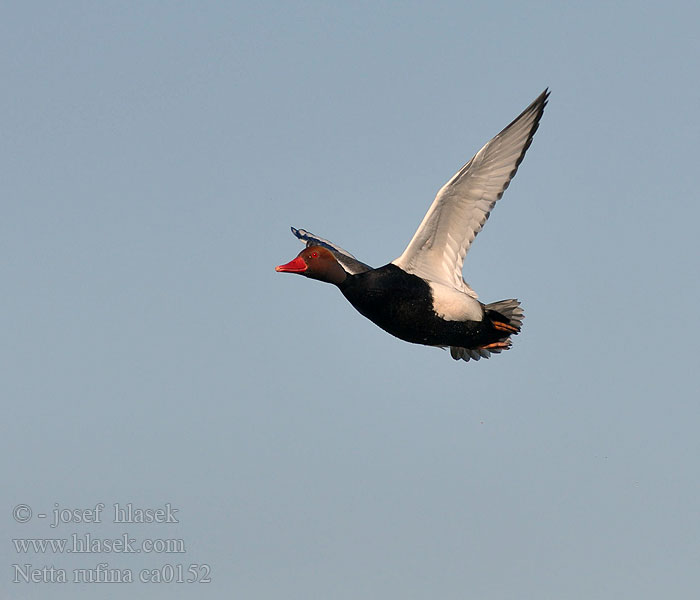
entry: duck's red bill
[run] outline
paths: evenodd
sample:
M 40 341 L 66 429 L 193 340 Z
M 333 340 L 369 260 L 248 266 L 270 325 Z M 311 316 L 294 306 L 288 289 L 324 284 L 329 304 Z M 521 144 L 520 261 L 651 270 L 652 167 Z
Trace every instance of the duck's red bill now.
M 304 260 L 300 257 L 296 257 L 296 258 L 286 264 L 277 266 L 275 269 L 278 272 L 303 273 L 308 267 Z

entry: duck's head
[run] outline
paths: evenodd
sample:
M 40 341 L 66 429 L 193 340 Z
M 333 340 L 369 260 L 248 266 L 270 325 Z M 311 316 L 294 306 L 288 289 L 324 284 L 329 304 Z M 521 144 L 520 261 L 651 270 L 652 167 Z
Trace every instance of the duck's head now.
M 300 274 L 310 278 L 338 285 L 342 283 L 346 278 L 348 274 L 338 261 L 335 256 L 329 249 L 319 246 L 311 246 L 306 248 L 301 252 L 293 260 L 286 264 L 278 266 L 274 269 L 278 272 L 284 272 Z

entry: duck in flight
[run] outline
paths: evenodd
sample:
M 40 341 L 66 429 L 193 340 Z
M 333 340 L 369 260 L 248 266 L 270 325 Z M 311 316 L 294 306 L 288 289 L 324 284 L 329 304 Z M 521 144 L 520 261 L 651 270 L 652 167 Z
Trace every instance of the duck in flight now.
M 372 268 L 335 244 L 304 230 L 292 228 L 292 233 L 307 245 L 291 262 L 275 267 L 278 272 L 295 273 L 335 285 L 352 305 L 364 316 L 395 337 L 408 342 L 450 349 L 451 356 L 457 360 L 488 358 L 511 347 L 511 337 L 520 332 L 524 315 L 518 299 L 509 299 L 487 304 L 480 303 L 477 293 L 464 281 L 462 273 L 464 258 L 473 240 L 482 228 L 495 204 L 502 196 L 520 165 L 537 129 L 550 93 L 546 90 L 511 123 L 492 139 L 441 188 L 410 243 L 400 256 L 385 266 Z

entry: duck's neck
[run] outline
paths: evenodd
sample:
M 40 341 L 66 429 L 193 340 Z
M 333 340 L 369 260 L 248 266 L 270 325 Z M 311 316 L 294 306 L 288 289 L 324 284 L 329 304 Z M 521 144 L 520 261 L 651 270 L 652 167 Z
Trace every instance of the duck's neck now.
M 322 272 L 316 275 L 310 275 L 311 277 L 316 278 L 328 283 L 341 287 L 346 281 L 348 277 L 351 277 L 337 261 L 333 260 L 325 264 Z

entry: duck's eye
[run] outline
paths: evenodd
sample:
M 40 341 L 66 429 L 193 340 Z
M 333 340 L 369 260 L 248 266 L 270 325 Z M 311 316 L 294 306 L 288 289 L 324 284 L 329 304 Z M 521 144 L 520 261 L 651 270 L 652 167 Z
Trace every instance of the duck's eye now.
M 312 252 L 311 256 L 312 258 L 316 258 L 318 257 L 318 253 L 314 251 L 315 252 Z

